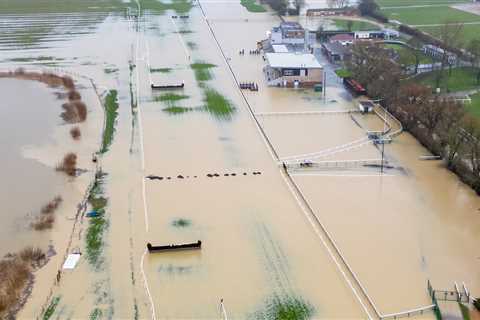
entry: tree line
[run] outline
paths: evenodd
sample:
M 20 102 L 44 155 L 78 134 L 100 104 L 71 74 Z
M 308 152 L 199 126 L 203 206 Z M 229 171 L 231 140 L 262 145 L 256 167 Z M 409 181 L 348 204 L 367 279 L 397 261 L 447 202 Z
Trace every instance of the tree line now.
M 352 56 L 347 66 L 355 79 L 364 85 L 372 98 L 381 99 L 381 104 L 401 121 L 405 129 L 411 133 L 428 149 L 434 154 L 442 157 L 449 169 L 458 174 L 461 179 L 480 194 L 480 121 L 467 113 L 464 105 L 451 98 L 433 93 L 431 88 L 408 79 L 402 71 L 399 65 L 392 60 L 388 51 L 379 46 L 366 43 L 357 43 L 352 48 Z

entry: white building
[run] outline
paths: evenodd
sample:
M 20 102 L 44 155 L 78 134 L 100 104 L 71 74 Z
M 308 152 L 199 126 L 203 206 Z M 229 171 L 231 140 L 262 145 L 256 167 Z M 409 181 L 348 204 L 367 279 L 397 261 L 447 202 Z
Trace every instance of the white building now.
M 303 46 L 307 44 L 308 31 L 305 30 L 299 23 L 295 22 L 282 22 L 279 27 L 275 27 L 271 29 L 270 36 L 270 44 L 273 45 L 282 44 L 286 45 Z
M 293 53 L 265 53 L 267 64 L 264 68 L 264 72 L 269 86 L 297 87 L 310 87 L 323 82 L 323 67 L 319 63 L 313 54 Z

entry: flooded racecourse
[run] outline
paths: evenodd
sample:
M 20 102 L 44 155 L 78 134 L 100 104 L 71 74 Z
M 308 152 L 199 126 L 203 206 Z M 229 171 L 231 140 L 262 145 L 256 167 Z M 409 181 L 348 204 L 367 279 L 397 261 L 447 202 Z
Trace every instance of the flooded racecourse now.
M 429 153 L 406 132 L 392 137 L 392 143 L 384 145 L 385 169 L 377 165 L 382 157 L 382 145 L 375 145 L 367 138 L 368 132 L 400 128 L 387 114 L 359 114 L 356 100 L 347 93 L 327 62 L 319 57 L 327 72 L 326 96 L 313 91 L 267 87 L 262 69 L 265 63 L 261 55 L 238 55 L 239 50 L 252 50 L 281 19 L 272 13 L 250 13 L 236 1 L 164 2 L 70 1 L 70 10 L 43 0 L 29 11 L 24 0 L 16 8 L 0 11 L 1 27 L 10 31 L 0 35 L 1 69 L 22 67 L 27 70 L 41 67 L 73 77 L 88 108 L 88 119 L 81 125 L 82 139 L 74 143 L 68 133 L 71 128 L 60 119 L 62 101 L 56 98 L 55 90 L 40 83 L 14 79 L 0 79 L 0 91 L 7 103 L 0 107 L 0 113 L 7 124 L 1 128 L 7 156 L 3 158 L 2 212 L 1 254 L 16 251 L 27 245 L 53 246 L 57 254 L 35 276 L 33 291 L 17 318 L 164 319 L 261 319 L 282 319 L 287 312 L 296 319 L 358 319 L 375 318 L 431 305 L 427 279 L 438 289 L 452 289 L 455 282 L 465 284 L 475 297 L 480 295 L 479 258 L 475 252 L 480 240 L 479 198 L 438 162 L 418 160 Z M 37 234 L 28 228 L 28 214 L 59 193 L 65 199 L 54 228 Z M 81 173 L 75 178 L 63 176 L 54 169 L 66 152 L 77 152 Z M 160 245 L 192 243 L 202 241 L 201 250 L 148 253 L 145 244 Z M 80 251 L 82 255 L 74 270 L 61 269 L 67 254 Z M 294 160 L 311 153 L 322 167 L 302 168 Z M 257 82 L 260 91 L 239 91 L 239 82 Z M 183 85 L 183 90 L 152 90 L 151 85 Z M 430 310 L 414 317 L 434 319 Z

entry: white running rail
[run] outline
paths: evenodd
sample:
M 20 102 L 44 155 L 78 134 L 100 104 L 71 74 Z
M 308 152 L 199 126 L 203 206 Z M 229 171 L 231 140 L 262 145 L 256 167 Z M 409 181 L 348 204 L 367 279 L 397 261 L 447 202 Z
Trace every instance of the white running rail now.
M 361 111 L 359 110 L 353 109 L 350 109 L 346 110 L 337 110 L 315 111 L 307 111 L 285 112 L 263 112 L 255 113 L 256 116 L 282 116 L 303 115 L 324 115 L 343 114 L 358 113 Z

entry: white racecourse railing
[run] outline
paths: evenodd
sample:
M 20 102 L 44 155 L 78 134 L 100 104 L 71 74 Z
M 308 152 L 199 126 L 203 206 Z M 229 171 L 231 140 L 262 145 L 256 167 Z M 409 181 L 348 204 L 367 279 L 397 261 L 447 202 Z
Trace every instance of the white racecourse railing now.
M 289 169 L 297 170 L 300 169 L 309 169 L 313 168 L 317 169 L 326 168 L 348 168 L 361 166 L 368 165 L 382 165 L 382 159 L 361 159 L 359 160 L 335 160 L 314 162 L 302 163 L 296 164 L 298 163 L 287 163 L 286 166 Z M 384 165 L 388 162 L 384 160 Z
M 255 113 L 255 116 L 282 116 L 303 115 L 326 115 L 343 114 L 360 113 L 360 110 L 354 109 L 349 109 L 347 110 L 336 110 L 314 111 L 305 111 L 283 112 L 261 112 Z

